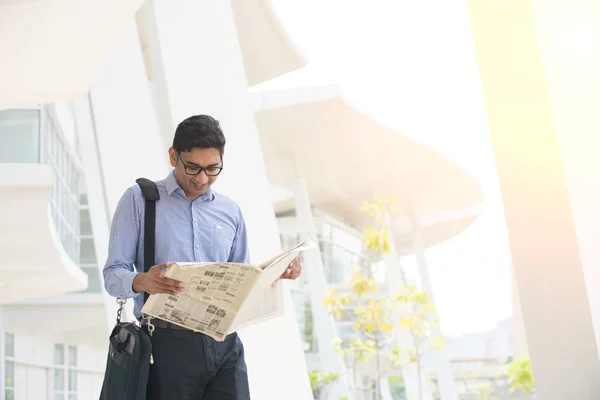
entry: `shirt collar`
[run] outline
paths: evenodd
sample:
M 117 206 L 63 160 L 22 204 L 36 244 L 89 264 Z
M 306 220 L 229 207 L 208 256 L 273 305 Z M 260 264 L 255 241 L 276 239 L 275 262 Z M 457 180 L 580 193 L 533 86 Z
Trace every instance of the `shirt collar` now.
M 174 174 L 174 169 L 168 175 L 165 180 L 165 185 L 168 195 L 171 196 L 174 192 L 178 192 L 185 197 L 185 194 L 183 190 L 179 185 L 176 180 Z M 210 187 L 204 194 L 197 199 L 201 201 L 212 201 L 215 197 L 214 193 Z

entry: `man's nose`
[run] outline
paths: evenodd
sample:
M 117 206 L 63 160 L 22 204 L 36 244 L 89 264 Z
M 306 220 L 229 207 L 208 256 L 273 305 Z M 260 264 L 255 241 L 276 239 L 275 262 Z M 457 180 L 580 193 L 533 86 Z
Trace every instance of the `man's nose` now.
M 206 171 L 202 170 L 199 175 L 196 177 L 196 181 L 201 184 L 204 184 L 208 182 L 208 176 L 206 175 Z

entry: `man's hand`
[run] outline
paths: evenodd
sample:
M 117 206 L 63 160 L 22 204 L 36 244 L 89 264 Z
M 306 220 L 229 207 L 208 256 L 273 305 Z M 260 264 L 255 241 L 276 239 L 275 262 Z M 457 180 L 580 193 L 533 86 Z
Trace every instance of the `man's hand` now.
M 136 292 L 146 292 L 150 294 L 166 293 L 169 294 L 177 294 L 184 291 L 184 288 L 182 283 L 172 279 L 163 276 L 164 272 L 172 263 L 166 263 L 151 267 L 147 273 L 138 273 L 133 281 L 133 290 Z
M 302 268 L 303 266 L 300 257 L 296 257 L 289 265 L 289 266 L 286 270 L 281 276 L 280 278 L 285 279 L 289 279 L 294 280 L 298 278 L 301 274 Z

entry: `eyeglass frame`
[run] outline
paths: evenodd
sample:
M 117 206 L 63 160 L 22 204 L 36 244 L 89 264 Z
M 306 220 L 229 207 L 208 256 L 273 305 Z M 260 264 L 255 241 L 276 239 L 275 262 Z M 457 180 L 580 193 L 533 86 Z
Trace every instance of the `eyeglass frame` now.
M 176 152 L 178 160 L 181 162 L 184 168 L 184 171 L 187 175 L 192 176 L 196 176 L 200 175 L 203 171 L 207 177 L 213 177 L 217 176 L 222 172 L 223 168 L 223 160 L 221 155 L 221 166 L 215 167 L 217 166 L 201 167 L 197 165 L 191 166 L 193 165 L 188 165 L 181 159 L 180 154 L 179 152 Z M 220 171 L 216 174 L 210 174 L 205 170 L 209 169 L 213 169 L 211 168 L 216 168 Z M 197 167 L 199 172 L 195 173 L 190 173 L 188 172 L 188 168 L 194 168 Z

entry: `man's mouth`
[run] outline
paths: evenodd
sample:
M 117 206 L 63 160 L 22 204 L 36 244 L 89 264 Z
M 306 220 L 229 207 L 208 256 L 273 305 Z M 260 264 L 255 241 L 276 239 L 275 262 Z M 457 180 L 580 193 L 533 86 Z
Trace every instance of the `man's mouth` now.
M 194 188 L 198 190 L 201 190 L 205 188 L 206 186 L 206 184 L 200 185 L 193 182 L 191 182 Z

